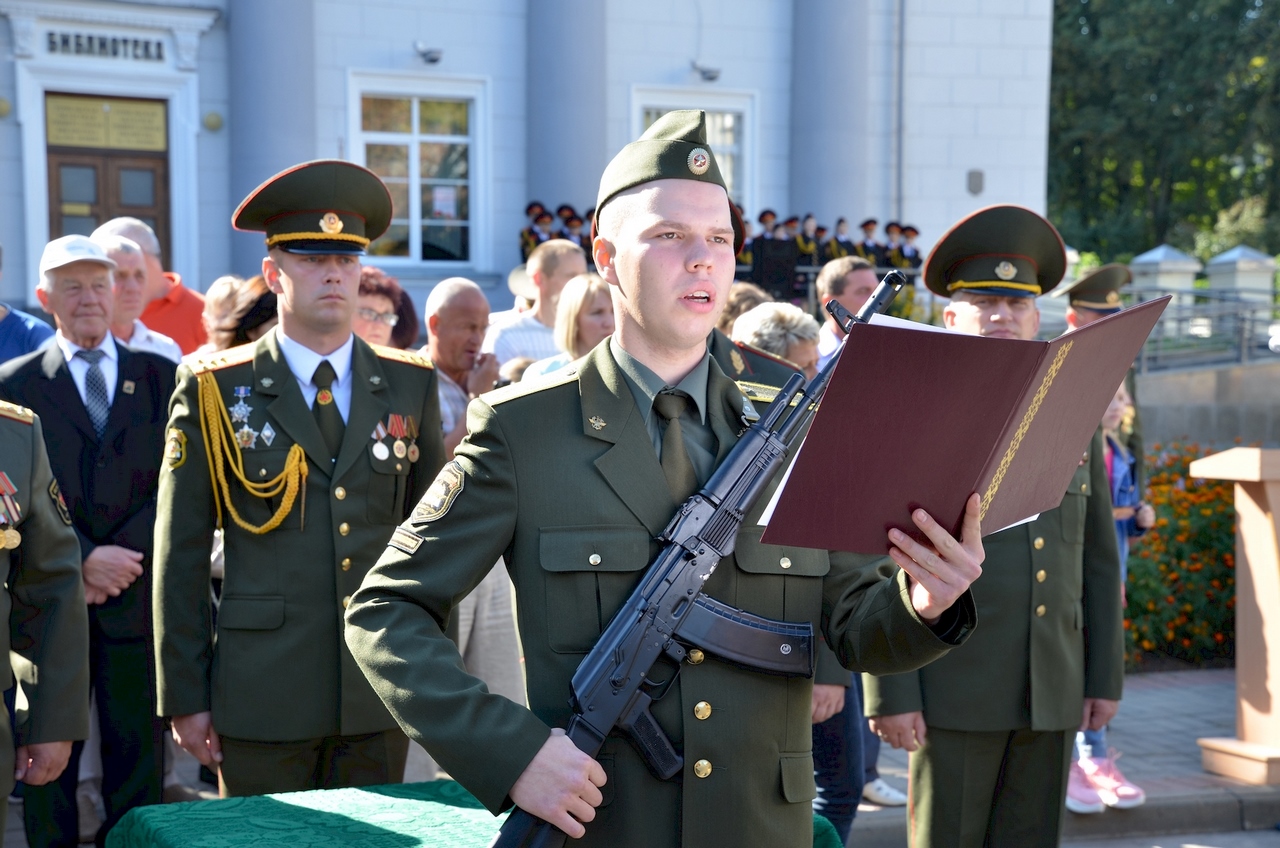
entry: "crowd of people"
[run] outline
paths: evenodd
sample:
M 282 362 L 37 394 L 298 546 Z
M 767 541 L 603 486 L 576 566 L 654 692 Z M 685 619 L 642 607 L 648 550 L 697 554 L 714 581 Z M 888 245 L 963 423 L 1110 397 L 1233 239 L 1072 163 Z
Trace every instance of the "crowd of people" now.
M 31 848 L 103 840 L 124 814 L 140 805 L 205 797 L 173 772 L 179 746 L 197 759 L 222 796 L 399 782 L 412 738 L 495 813 L 510 801 L 592 844 L 794 843 L 811 805 L 847 839 L 859 799 L 910 807 L 912 843 L 1056 845 L 1063 806 L 1081 814 L 1142 804 L 1143 793 L 1120 773 L 1104 733 L 1121 697 L 1120 615 L 1126 545 L 1155 520 L 1143 501 L 1142 452 L 1131 387 L 1121 386 L 1059 509 L 979 541 L 976 498 L 958 539 L 918 512 L 927 545 L 892 530 L 882 558 L 767 546 L 745 531 L 706 591 L 749 610 L 810 623 L 818 633 L 813 683 L 752 673 L 694 650 L 681 661 L 680 694 L 654 704 L 654 715 L 684 747 L 687 773 L 681 784 L 654 780 L 631 747 L 609 741 L 598 763 L 547 726 L 563 725 L 568 677 L 648 562 L 652 538 L 792 373 L 812 376 L 838 354 L 845 329 L 792 303 L 794 290 L 744 278 L 782 244 L 790 265 L 814 264 L 818 299 L 857 312 L 877 286 L 877 268 L 921 266 L 913 228 L 864 221 L 856 243 L 842 218 L 828 240 L 811 215 L 781 222 L 766 209 L 758 237 L 726 196 L 697 113 L 673 112 L 653 127 L 672 157 L 630 144 L 605 176 L 598 213 L 530 204 L 523 265 L 508 277 L 514 307 L 497 313 L 477 283 L 459 276 L 436 283 L 419 314 L 398 280 L 358 258 L 390 221 L 390 201 L 376 176 L 347 162 L 316 162 L 273 176 L 240 204 L 234 226 L 267 237 L 260 275 L 218 277 L 202 296 L 162 267 L 159 241 L 147 223 L 126 217 L 46 245 L 36 295 L 55 325 L 0 303 L 0 430 L 0 473 L 0 553 L 10 558 L 11 643 L 20 698 L 7 698 Z M 956 331 L 1033 339 L 1039 322 L 1034 297 L 1058 287 L 1064 268 L 1061 241 L 1047 220 L 1019 207 L 995 207 L 972 216 L 936 247 L 922 273 Z M 1069 287 L 1072 329 L 1114 312 L 1128 272 L 1111 265 Z M 908 794 L 886 783 L 874 769 L 881 741 L 912 751 Z M 731 824 L 690 813 L 693 796 L 703 808 L 743 808 Z M 1027 658 L 1040 650 L 1064 660 L 1046 674 Z M 83 834 L 84 798 L 99 819 Z

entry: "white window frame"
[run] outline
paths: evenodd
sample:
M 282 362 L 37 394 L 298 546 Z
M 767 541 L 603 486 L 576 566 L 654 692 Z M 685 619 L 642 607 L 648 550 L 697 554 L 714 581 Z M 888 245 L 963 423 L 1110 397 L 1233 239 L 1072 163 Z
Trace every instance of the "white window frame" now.
M 370 257 L 379 267 L 407 272 L 414 271 L 431 276 L 441 273 L 469 272 L 492 273 L 492 156 L 490 80 L 486 77 L 447 77 L 411 72 L 393 72 L 352 69 L 348 72 L 348 146 L 351 161 L 364 166 L 366 139 L 374 143 L 383 140 L 380 133 L 366 133 L 362 127 L 362 96 L 433 98 L 470 101 L 469 200 L 470 260 L 425 260 L 417 257 L 384 256 Z M 410 203 L 417 204 L 419 221 L 421 181 L 417 152 L 410 155 L 409 169 Z
M 757 209 L 757 194 L 759 163 L 757 154 L 759 134 L 757 101 L 758 93 L 751 90 L 726 90 L 697 87 L 636 85 L 631 88 L 630 120 L 631 130 L 628 138 L 637 138 L 644 130 L 643 118 L 646 109 L 700 109 L 713 112 L 736 112 L 742 115 L 743 136 L 739 155 L 742 161 L 740 203 L 745 210 Z

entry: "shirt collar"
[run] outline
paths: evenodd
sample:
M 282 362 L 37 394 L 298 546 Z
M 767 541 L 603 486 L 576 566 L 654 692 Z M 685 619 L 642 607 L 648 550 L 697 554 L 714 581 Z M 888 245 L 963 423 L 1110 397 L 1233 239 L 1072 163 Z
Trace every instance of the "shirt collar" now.
M 71 362 L 78 351 L 86 349 L 69 341 L 59 329 L 54 337 L 67 362 Z M 115 361 L 119 358 L 110 330 L 104 336 L 102 340 L 94 349 L 101 350 L 109 360 Z
M 335 371 L 337 384 L 341 384 L 346 381 L 351 372 L 354 341 L 354 334 L 350 335 L 344 344 L 328 355 L 322 355 L 289 338 L 278 325 L 274 329 L 283 355 L 291 371 L 300 382 L 311 386 L 314 373 L 321 361 L 327 360 Z
M 613 337 L 609 337 L 610 352 L 625 378 L 639 408 L 646 420 L 651 413 L 654 399 L 659 393 L 672 388 L 685 393 L 692 399 L 700 422 L 706 424 L 707 391 L 711 356 L 708 352 L 691 372 L 674 387 L 670 387 L 655 373 L 624 350 Z

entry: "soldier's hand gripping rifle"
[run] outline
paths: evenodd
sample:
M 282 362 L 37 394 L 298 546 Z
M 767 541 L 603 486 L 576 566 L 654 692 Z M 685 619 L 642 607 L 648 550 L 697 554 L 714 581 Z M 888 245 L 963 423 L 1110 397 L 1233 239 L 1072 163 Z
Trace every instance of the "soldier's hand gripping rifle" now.
M 647 676 L 663 656 L 678 665 L 694 647 L 725 660 L 765 673 L 811 677 L 813 672 L 812 624 L 774 621 L 732 607 L 702 595 L 702 589 L 722 558 L 733 553 L 741 524 L 786 459 L 789 446 L 813 416 L 839 359 L 836 355 L 806 387 L 802 374 L 793 375 L 774 400 L 767 415 L 746 430 L 704 487 L 682 504 L 659 538 L 665 546 L 576 671 L 571 682 L 571 718 L 565 733 L 583 752 L 597 756 L 607 735 L 617 726 L 639 750 L 652 773 L 667 780 L 681 771 L 684 762 L 650 712 L 650 706 L 672 682 L 656 683 Z M 566 834 L 522 809 L 514 809 L 490 848 L 550 848 L 564 845 Z M 846 331 L 886 308 L 907 280 L 901 272 L 891 270 L 855 317 L 833 300 L 827 307 Z

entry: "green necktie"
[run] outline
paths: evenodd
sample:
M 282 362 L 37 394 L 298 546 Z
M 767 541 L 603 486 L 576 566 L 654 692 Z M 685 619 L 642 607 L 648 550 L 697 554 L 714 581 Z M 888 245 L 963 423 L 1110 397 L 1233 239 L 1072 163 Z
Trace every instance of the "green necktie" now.
M 323 360 L 315 370 L 312 381 L 318 390 L 312 409 L 317 424 L 329 450 L 331 459 L 336 459 L 340 450 L 345 429 L 345 425 L 333 395 L 332 386 L 336 379 L 336 372 L 328 360 Z
M 684 443 L 680 419 L 691 399 L 682 392 L 666 391 L 657 395 L 654 400 L 654 408 L 667 423 L 662 442 L 661 466 L 675 501 L 682 503 L 697 490 L 698 484 L 696 473 Z

